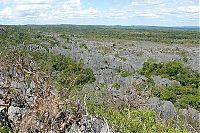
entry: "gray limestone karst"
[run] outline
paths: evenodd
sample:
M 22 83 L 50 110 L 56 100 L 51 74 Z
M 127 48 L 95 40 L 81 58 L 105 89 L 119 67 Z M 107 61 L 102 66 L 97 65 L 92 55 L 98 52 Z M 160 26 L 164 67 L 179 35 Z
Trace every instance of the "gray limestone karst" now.
M 166 120 L 173 119 L 176 114 L 176 110 L 173 104 L 169 101 L 163 101 L 156 97 L 152 97 L 154 98 L 150 98 L 146 103 L 147 106 L 154 109 L 155 110 L 158 117 L 163 119 Z

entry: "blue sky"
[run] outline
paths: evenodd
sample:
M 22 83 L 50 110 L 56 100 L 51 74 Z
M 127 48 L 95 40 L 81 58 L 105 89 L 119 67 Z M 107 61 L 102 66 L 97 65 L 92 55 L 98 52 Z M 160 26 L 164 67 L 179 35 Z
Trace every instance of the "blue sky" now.
M 83 24 L 106 25 L 142 25 L 165 26 L 199 26 L 199 0 L 0 0 L 0 24 Z

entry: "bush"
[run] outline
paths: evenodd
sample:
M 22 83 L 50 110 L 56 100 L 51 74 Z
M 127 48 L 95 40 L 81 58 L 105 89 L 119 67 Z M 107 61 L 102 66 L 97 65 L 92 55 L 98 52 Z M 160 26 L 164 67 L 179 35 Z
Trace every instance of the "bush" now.
M 144 61 L 143 68 L 138 71 L 141 74 L 145 75 L 149 80 L 152 76 L 156 75 L 159 75 L 164 78 L 168 78 L 172 80 L 175 80 L 181 83 L 180 84 L 173 84 L 169 86 L 162 88 L 158 89 L 154 89 L 154 95 L 159 96 L 160 98 L 164 100 L 168 100 L 172 102 L 177 106 L 181 108 L 186 108 L 184 107 L 190 106 L 200 111 L 200 107 L 198 106 L 199 102 L 200 101 L 196 98 L 199 98 L 200 94 L 199 90 L 200 78 L 200 73 L 184 66 L 180 61 L 171 61 L 164 63 L 155 63 L 153 60 L 149 60 L 145 62 Z
M 3 126 L 1 127 L 0 128 L 0 133 L 12 133 L 11 129 L 9 127 Z
M 200 110 L 200 95 L 197 88 L 193 88 L 188 86 L 185 86 L 174 84 L 171 85 L 166 87 L 158 88 L 154 90 L 154 95 L 160 97 L 161 99 L 170 101 L 176 105 L 177 107 L 181 108 L 185 108 L 189 106 L 190 106 L 198 110 Z
M 164 88 L 165 89 L 161 89 L 160 92 L 160 98 L 166 100 L 170 101 L 174 103 L 175 102 L 177 98 L 175 93 L 169 90 Z
M 117 82 L 113 84 L 112 87 L 118 89 L 120 88 L 120 84 L 121 83 Z
M 164 63 L 155 63 L 154 61 L 150 60 L 149 60 L 145 62 L 144 61 L 143 68 L 138 71 L 141 74 L 147 76 L 145 77 L 149 77 L 153 75 L 160 75 L 164 78 L 168 78 L 172 80 L 176 80 L 180 82 L 182 86 L 189 86 L 191 85 L 195 87 L 196 88 L 198 88 L 200 80 L 200 73 L 189 68 L 183 66 L 183 64 L 179 61 L 171 61 Z
M 184 129 L 177 129 L 173 127 L 172 126 L 171 124 L 167 124 L 163 123 L 156 118 L 156 113 L 152 110 L 147 109 L 143 108 L 144 109 L 138 109 L 124 108 L 120 110 L 114 110 L 111 108 L 110 107 L 106 108 L 102 105 L 96 106 L 94 103 L 90 102 L 89 101 L 88 106 L 90 113 L 103 117 L 107 120 L 108 120 L 109 125 L 117 132 L 128 133 L 135 133 L 154 132 L 166 132 L 170 133 L 174 132 L 179 133 L 186 132 L 186 130 Z

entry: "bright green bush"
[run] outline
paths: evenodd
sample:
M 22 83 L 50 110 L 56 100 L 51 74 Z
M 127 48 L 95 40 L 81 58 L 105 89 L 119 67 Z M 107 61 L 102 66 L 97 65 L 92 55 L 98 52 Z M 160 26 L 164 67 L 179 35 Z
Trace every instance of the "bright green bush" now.
M 193 88 L 189 86 L 185 86 L 174 84 L 173 84 L 166 87 L 157 87 L 157 88 L 153 90 L 153 94 L 156 96 L 160 97 L 161 99 L 170 101 L 176 105 L 177 107 L 182 108 L 186 108 L 186 107 L 190 106 L 198 110 L 200 110 L 200 96 L 199 89 L 197 88 Z
M 177 98 L 177 96 L 174 92 L 164 88 L 165 89 L 161 89 L 160 92 L 160 98 L 166 100 L 173 102 L 175 102 Z
M 180 84 L 173 84 L 169 86 L 156 89 L 153 89 L 153 91 L 154 95 L 159 97 L 164 100 L 168 100 L 174 103 L 177 107 L 181 108 L 185 108 L 188 106 L 190 106 L 198 110 L 200 110 L 200 99 L 199 101 L 200 93 L 199 89 L 200 81 L 200 73 L 184 66 L 180 61 L 171 61 L 164 63 L 156 63 L 153 60 L 149 60 L 143 64 L 143 68 L 138 71 L 139 73 L 144 75 L 150 79 L 152 77 L 150 76 L 159 75 L 164 78 L 168 78 L 172 80 L 175 80 L 181 83 Z
M 95 81 L 95 78 L 92 70 L 88 68 L 83 68 L 83 64 L 84 65 L 82 61 L 78 62 L 75 62 L 73 59 L 65 57 L 66 56 L 58 55 L 51 54 L 47 56 L 44 57 L 47 58 L 42 60 L 46 62 L 47 63 L 42 62 L 39 64 L 43 64 L 41 66 L 41 70 L 46 71 L 51 70 L 51 73 L 55 72 L 56 74 L 54 78 L 54 80 L 56 83 L 57 87 L 62 88 L 72 88 L 79 87 L 85 84 Z
M 107 120 L 109 124 L 114 130 L 115 131 L 125 133 L 143 133 L 154 132 L 158 132 L 175 133 L 173 132 L 180 133 L 187 132 L 187 130 L 185 129 L 178 129 L 174 128 L 171 124 L 168 123 L 168 124 L 158 120 L 156 117 L 156 113 L 152 110 L 146 109 L 130 109 L 126 108 L 119 110 L 115 110 L 110 107 L 105 108 L 105 107 L 100 105 L 98 106 L 97 106 L 91 102 L 88 103 L 88 108 L 90 112 L 90 113 L 103 117 Z
M 112 86 L 114 88 L 119 89 L 120 87 L 120 83 L 119 82 L 115 82 Z
M 5 126 L 1 127 L 0 128 L 0 133 L 12 133 L 11 129 Z
M 145 77 L 149 77 L 153 75 L 161 75 L 161 77 L 166 78 L 168 78 L 172 80 L 176 80 L 180 82 L 181 85 L 186 86 L 192 86 L 196 88 L 198 88 L 200 83 L 200 73 L 189 68 L 185 67 L 184 66 L 180 61 L 170 61 L 165 63 L 161 62 L 162 63 L 157 63 L 151 60 L 149 60 L 145 62 L 144 61 L 143 68 L 138 71 L 141 74 L 147 76 Z

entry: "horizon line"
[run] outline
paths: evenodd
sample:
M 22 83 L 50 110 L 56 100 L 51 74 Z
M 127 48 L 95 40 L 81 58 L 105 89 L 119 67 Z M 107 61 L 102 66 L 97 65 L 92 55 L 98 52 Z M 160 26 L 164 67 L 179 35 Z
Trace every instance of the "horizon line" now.
M 51 24 L 0 24 L 1 25 L 5 26 L 8 25 L 13 26 L 11 25 L 16 26 L 22 26 L 33 25 L 37 26 L 48 25 L 67 25 L 82 26 L 115 26 L 130 27 L 135 27 L 133 26 L 140 27 L 138 26 L 145 27 L 162 27 L 169 28 L 173 27 L 171 28 L 176 27 L 196 27 L 200 28 L 200 25 L 190 25 L 176 26 L 171 26 L 157 25 L 127 25 L 113 24 L 107 24 L 109 25 L 103 24 L 75 24 L 65 23 L 57 24 L 53 23 Z

